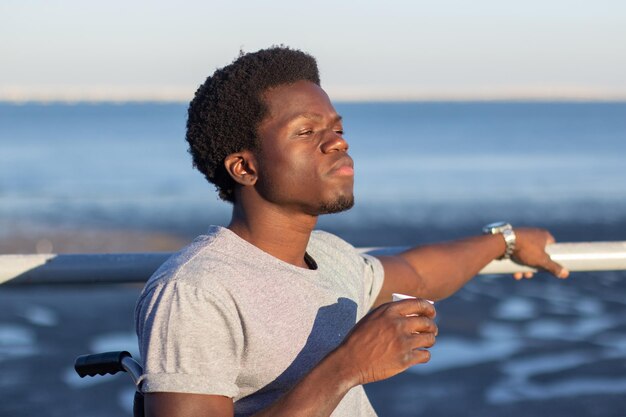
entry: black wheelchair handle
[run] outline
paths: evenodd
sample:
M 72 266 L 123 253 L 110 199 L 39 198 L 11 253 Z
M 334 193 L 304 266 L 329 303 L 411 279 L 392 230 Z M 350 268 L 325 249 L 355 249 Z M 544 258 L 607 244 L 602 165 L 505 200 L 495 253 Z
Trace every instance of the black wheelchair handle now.
M 126 351 L 114 351 L 95 354 L 80 355 L 75 361 L 74 368 L 80 377 L 111 374 L 112 376 L 118 372 L 124 372 L 126 371 L 122 365 L 123 358 L 131 357 L 130 353 Z

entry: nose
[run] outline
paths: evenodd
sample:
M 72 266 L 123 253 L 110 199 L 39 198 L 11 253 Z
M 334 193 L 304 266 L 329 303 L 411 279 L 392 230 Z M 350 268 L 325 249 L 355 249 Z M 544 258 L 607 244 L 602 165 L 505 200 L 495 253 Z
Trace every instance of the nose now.
M 320 146 L 323 153 L 328 153 L 332 152 L 337 151 L 347 152 L 349 148 L 348 144 L 341 134 L 333 131 L 326 136 Z

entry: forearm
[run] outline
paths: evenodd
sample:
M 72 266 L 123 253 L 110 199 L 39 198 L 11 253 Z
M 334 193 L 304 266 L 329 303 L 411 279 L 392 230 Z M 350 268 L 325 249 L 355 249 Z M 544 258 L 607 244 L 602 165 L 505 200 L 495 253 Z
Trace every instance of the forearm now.
M 345 362 L 341 360 L 335 351 L 331 353 L 297 383 L 294 387 L 268 408 L 254 414 L 254 417 L 325 417 L 330 416 L 347 392 L 355 385 L 355 379 L 348 375 L 345 368 Z
M 491 261 L 504 255 L 506 248 L 505 240 L 500 233 L 492 235 L 483 235 L 450 242 L 435 244 L 413 248 L 396 255 L 379 257 L 384 266 L 385 278 L 375 304 L 379 305 L 391 301 L 391 294 L 397 292 L 433 300 L 438 300 L 450 296 L 464 285 Z M 516 242 L 512 257 L 518 263 L 546 271 L 560 278 L 567 278 L 569 271 L 553 261 L 546 251 L 546 246 L 555 242 L 554 237 L 546 230 L 534 228 L 515 228 Z M 532 274 L 515 273 L 514 277 L 519 280 L 523 277 L 530 278 Z
M 254 417 L 285 417 L 289 416 L 298 417 L 326 417 L 330 416 L 349 389 L 359 383 L 357 378 L 349 376 L 346 365 L 350 362 L 346 355 L 342 356 L 337 354 L 335 350 L 324 359 L 313 369 L 295 386 L 281 398 L 269 407 L 255 414 Z M 234 406 L 232 398 L 218 395 L 211 395 L 168 392 L 144 393 L 145 403 L 145 415 L 152 417 L 168 416 L 189 417 L 209 416 L 214 417 L 232 417 L 234 413 Z
M 421 297 L 436 300 L 448 297 L 459 289 L 480 271 L 486 265 L 493 260 L 503 255 L 505 248 L 505 241 L 500 234 L 477 236 L 455 241 L 435 244 L 413 248 L 399 254 L 398 257 L 407 264 L 417 275 L 414 292 Z

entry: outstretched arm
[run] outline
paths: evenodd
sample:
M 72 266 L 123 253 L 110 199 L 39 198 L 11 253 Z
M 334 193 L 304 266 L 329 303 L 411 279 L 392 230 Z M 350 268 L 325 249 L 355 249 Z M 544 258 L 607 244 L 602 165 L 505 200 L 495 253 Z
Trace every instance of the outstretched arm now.
M 477 236 L 455 241 L 422 246 L 413 248 L 396 255 L 379 257 L 385 270 L 385 279 L 380 293 L 376 301 L 376 305 L 390 301 L 393 292 L 408 294 L 433 300 L 438 300 L 450 296 L 464 285 L 491 261 L 500 257 L 504 254 L 506 247 L 503 237 L 499 234 Z M 565 268 L 551 260 L 544 248 L 555 241 L 552 235 L 545 230 L 534 228 L 515 228 L 517 240 L 515 250 L 512 256 L 516 262 L 547 271 L 560 278 L 566 278 L 569 273 Z M 519 279 L 525 275 L 518 273 L 514 278 Z

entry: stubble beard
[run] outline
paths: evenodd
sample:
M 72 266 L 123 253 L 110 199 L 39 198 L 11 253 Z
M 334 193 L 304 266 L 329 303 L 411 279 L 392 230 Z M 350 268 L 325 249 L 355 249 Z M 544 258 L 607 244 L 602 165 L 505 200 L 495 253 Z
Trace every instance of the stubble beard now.
M 320 205 L 319 210 L 319 215 L 337 213 L 349 210 L 351 208 L 354 206 L 354 195 L 353 194 L 349 195 L 345 195 L 341 196 L 335 200 L 330 202 L 324 202 Z

